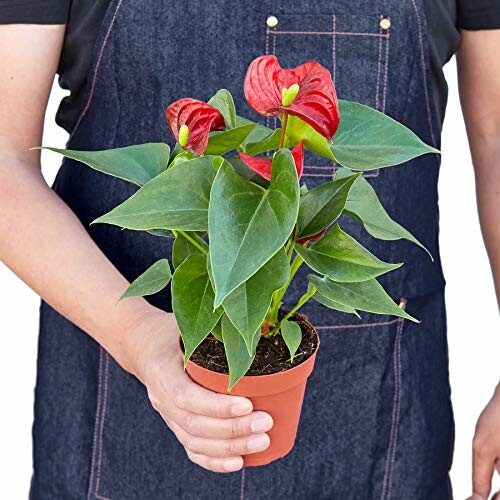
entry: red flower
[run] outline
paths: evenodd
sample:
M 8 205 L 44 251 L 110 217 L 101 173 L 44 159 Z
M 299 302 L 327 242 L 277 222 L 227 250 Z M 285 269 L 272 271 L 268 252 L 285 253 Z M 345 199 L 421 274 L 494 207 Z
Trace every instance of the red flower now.
M 299 117 L 310 125 L 319 133 L 328 139 L 332 138 L 338 128 L 339 120 L 339 113 L 337 97 L 330 72 L 324 67 L 314 61 L 307 62 L 293 69 L 282 69 L 275 56 L 263 56 L 256 59 L 250 64 L 245 78 L 244 87 L 245 95 L 248 102 L 253 109 L 264 116 L 278 116 L 286 113 Z
M 179 142 L 180 146 L 198 156 L 204 153 L 207 147 L 210 132 L 222 130 L 226 128 L 223 116 L 220 111 L 204 102 L 189 98 L 183 98 L 171 104 L 166 111 L 166 116 L 168 124 L 175 138 Z
M 271 178 L 271 174 L 272 160 L 270 159 L 261 158 L 252 156 L 239 152 L 239 156 L 244 163 L 253 171 L 265 179 L 270 180 Z M 303 143 L 301 142 L 292 149 L 291 153 L 295 163 L 298 177 L 300 179 L 302 175 L 304 158 L 304 150 Z
M 302 238 L 301 238 L 297 240 L 297 243 L 303 245 L 309 241 L 317 240 L 318 239 L 324 235 L 326 231 L 326 229 L 325 229 L 313 235 Z M 292 238 L 294 238 L 295 234 L 295 229 L 292 234 Z

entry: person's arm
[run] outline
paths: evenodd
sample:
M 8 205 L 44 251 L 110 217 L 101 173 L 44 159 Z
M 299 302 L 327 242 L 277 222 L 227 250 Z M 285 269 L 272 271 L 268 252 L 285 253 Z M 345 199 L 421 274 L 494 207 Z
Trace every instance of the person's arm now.
M 245 398 L 216 394 L 195 384 L 184 372 L 178 345 L 179 332 L 174 317 L 155 308 L 142 298 L 132 298 L 116 303 L 129 284 L 91 239 L 75 215 L 45 182 L 41 174 L 39 152 L 27 150 L 40 144 L 46 105 L 58 63 L 64 36 L 65 26 L 0 25 L 0 199 L 0 259 L 59 312 L 85 331 L 106 349 L 124 369 L 135 375 L 146 385 L 151 401 L 184 446 L 191 460 L 208 469 L 222 472 L 240 469 L 243 464 L 241 455 L 263 450 L 269 446 L 269 437 L 264 433 L 272 427 L 271 417 L 263 412 L 253 412 L 251 402 Z
M 493 274 L 498 299 L 500 303 L 500 56 L 500 30 L 480 31 L 463 31 L 461 44 L 458 54 L 458 68 L 461 102 L 466 124 L 475 172 L 478 207 L 482 231 Z M 491 488 L 491 481 L 495 466 L 500 466 L 500 388 L 497 388 L 493 397 L 479 419 L 477 424 L 473 447 L 473 480 L 474 500 L 487 499 Z

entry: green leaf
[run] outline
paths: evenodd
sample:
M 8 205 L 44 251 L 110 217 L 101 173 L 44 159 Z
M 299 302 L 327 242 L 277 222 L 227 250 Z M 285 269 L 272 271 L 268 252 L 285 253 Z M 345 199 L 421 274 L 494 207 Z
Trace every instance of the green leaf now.
M 202 255 L 199 249 L 188 240 L 181 235 L 178 235 L 175 240 L 172 247 L 172 261 L 174 268 L 178 268 L 190 255 L 194 254 L 198 254 Z
M 221 155 L 239 147 L 244 140 L 256 125 L 250 124 L 239 127 L 219 132 L 215 132 L 210 136 L 205 154 L 208 155 Z
M 382 205 L 374 189 L 365 178 L 359 177 L 352 187 L 344 210 L 344 214 L 361 222 L 369 234 L 378 239 L 390 241 L 402 239 L 405 239 L 417 245 L 427 252 L 432 261 L 433 257 L 424 245 L 407 230 L 391 218 Z M 346 177 L 352 175 L 350 170 L 342 168 L 337 171 L 335 179 L 341 179 Z
M 215 307 L 219 306 L 227 296 L 254 274 L 284 245 L 292 231 L 296 221 L 299 201 L 299 186 L 294 162 L 290 150 L 280 150 L 274 155 L 271 182 L 267 190 L 242 178 L 226 163 L 220 167 L 211 190 L 209 214 L 209 229 L 211 240 L 210 258 L 216 294 Z
M 169 162 L 169 166 L 172 164 L 178 155 L 184 152 L 184 151 L 178 143 L 175 143 L 175 145 L 171 152 Z
M 163 237 L 168 238 L 175 238 L 174 233 L 173 235 L 172 231 L 164 229 L 151 229 L 153 230 L 148 230 L 147 232 L 155 236 Z
M 342 282 L 356 282 L 369 280 L 400 267 L 402 264 L 392 264 L 381 261 L 345 232 L 336 224 L 328 233 L 311 246 L 307 247 L 296 244 L 295 249 L 299 256 L 315 271 L 321 274 L 326 274 L 331 280 Z
M 318 293 L 316 293 L 313 298 L 319 303 L 331 309 L 338 311 L 356 315 L 359 319 L 360 317 L 356 310 L 352 308 L 331 300 L 324 296 Z
M 222 331 L 222 318 L 225 316 L 221 316 L 221 318 L 219 321 L 212 330 L 211 332 L 212 336 L 216 338 L 218 341 L 223 342 Z
M 230 163 L 236 173 L 241 177 L 254 183 L 266 189 L 269 187 L 269 181 L 260 176 L 254 172 L 241 160 L 239 156 L 230 157 L 232 156 L 224 158 Z
M 418 321 L 408 314 L 393 301 L 378 282 L 374 279 L 356 283 L 342 283 L 333 281 L 326 277 L 321 278 L 314 275 L 309 275 L 308 280 L 318 290 L 319 294 L 328 299 L 354 309 L 379 314 L 386 314 L 401 317 L 418 323 Z
M 286 320 L 281 322 L 280 328 L 281 330 L 281 334 L 289 350 L 291 357 L 290 361 L 292 362 L 296 352 L 300 345 L 302 338 L 302 331 L 300 327 L 297 323 L 293 321 Z
M 213 311 L 214 293 L 208 275 L 205 256 L 197 254 L 192 254 L 176 269 L 172 281 L 172 304 L 175 317 L 181 333 L 185 351 L 185 365 L 193 352 L 217 324 L 223 312 L 222 307 Z
M 253 141 L 253 138 L 249 138 L 245 141 L 243 151 L 247 154 L 254 156 L 272 150 L 278 149 L 281 132 L 281 127 L 273 131 L 267 129 L 270 133 L 266 136 L 257 141 Z
M 223 303 L 224 310 L 235 327 L 239 330 L 245 341 L 250 353 L 254 332 L 261 327 L 263 321 L 269 309 L 274 292 L 285 286 L 289 277 L 290 271 L 289 261 L 283 247 L 248 280 L 237 287 L 231 294 L 227 296 Z
M 439 153 L 438 150 L 424 143 L 418 136 L 405 126 L 382 113 L 367 106 L 353 102 L 339 100 L 340 116 L 340 124 L 331 144 L 331 148 L 336 162 L 351 169 L 366 171 L 400 164 L 427 153 Z
M 331 309 L 350 314 L 355 314 L 358 318 L 360 317 L 357 311 L 351 307 L 343 305 L 320 294 L 318 290 L 315 291 L 317 292 L 313 295 L 313 299 L 319 303 Z M 308 284 L 308 293 L 312 291 L 313 286 L 310 281 Z
M 260 328 L 254 334 L 252 338 L 252 345 L 251 354 L 248 352 L 245 341 L 237 329 L 231 322 L 227 316 L 222 316 L 222 333 L 225 351 L 229 367 L 229 382 L 228 391 L 231 391 L 234 386 L 248 371 L 255 357 L 257 344 L 261 337 Z
M 341 214 L 345 206 L 352 185 L 360 174 L 353 174 L 349 177 L 334 180 L 323 184 L 309 191 L 301 197 L 297 226 L 296 239 L 314 235 L 331 225 Z
M 303 141 L 305 148 L 331 160 L 335 160 L 329 143 L 326 138 L 313 129 L 311 126 L 296 116 L 289 115 L 288 120 L 285 137 L 285 147 L 291 147 Z
M 116 149 L 97 151 L 77 151 L 46 147 L 39 148 L 59 153 L 68 158 L 79 161 L 94 169 L 104 173 L 133 183 L 137 185 L 141 186 L 157 176 L 167 168 L 170 152 L 169 146 L 163 143 L 146 143 L 146 144 L 130 146 Z
M 172 276 L 168 260 L 166 259 L 160 259 L 151 266 L 142 274 L 134 280 L 121 297 L 120 300 L 129 297 L 145 296 L 154 294 L 165 288 L 170 281 Z
M 244 125 L 254 124 L 255 126 L 251 133 L 250 133 L 242 144 L 242 150 L 247 153 L 246 146 L 252 144 L 256 144 L 266 140 L 268 138 L 275 132 L 275 130 L 260 124 L 253 121 L 237 115 L 236 118 L 236 126 L 240 127 Z
M 171 161 L 169 165 L 169 169 L 170 168 L 178 164 L 188 161 L 190 161 L 196 158 L 197 157 L 187 150 L 182 150 L 179 145 L 180 150 Z M 176 149 L 178 145 L 179 144 L 176 144 Z
M 207 103 L 220 111 L 224 118 L 227 128 L 231 129 L 236 127 L 236 112 L 233 98 L 231 94 L 228 90 L 224 89 L 220 89 Z
M 94 223 L 103 223 L 112 224 L 129 229 L 141 230 L 164 229 L 172 229 L 190 231 L 206 231 L 208 227 L 208 209 L 211 186 L 216 174 L 210 157 L 200 157 L 173 166 L 147 183 L 142 188 L 120 205 L 108 213 L 98 218 Z

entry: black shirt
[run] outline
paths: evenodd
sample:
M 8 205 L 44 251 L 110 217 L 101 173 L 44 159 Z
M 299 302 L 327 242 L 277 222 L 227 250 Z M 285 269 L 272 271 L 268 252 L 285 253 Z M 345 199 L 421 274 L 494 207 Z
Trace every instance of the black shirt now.
M 96 36 L 110 0 L 0 0 L 0 24 L 67 24 L 66 34 L 58 71 L 60 87 L 70 91 L 70 95 L 63 99 L 56 117 L 57 123 L 70 132 L 76 122 L 81 103 Z M 442 69 L 443 65 L 447 62 L 457 49 L 460 37 L 460 28 L 469 30 L 492 29 L 500 28 L 500 0 L 424 0 L 430 36 L 430 53 L 435 105 L 440 112 L 441 122 L 444 117 L 447 95 L 447 88 Z

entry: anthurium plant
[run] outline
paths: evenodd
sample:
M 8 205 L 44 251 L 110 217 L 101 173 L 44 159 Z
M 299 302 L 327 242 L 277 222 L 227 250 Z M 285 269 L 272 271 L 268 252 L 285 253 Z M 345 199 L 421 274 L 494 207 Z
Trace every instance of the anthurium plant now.
M 155 263 L 132 283 L 122 297 L 153 295 L 171 283 L 173 309 L 181 333 L 186 363 L 207 336 L 223 343 L 229 369 L 229 390 L 249 371 L 260 339 L 282 337 L 293 360 L 303 333 L 292 317 L 310 299 L 336 311 L 358 315 L 358 311 L 393 315 L 416 321 L 391 299 L 376 279 L 402 265 L 381 261 L 339 226 L 341 214 L 359 221 L 373 237 L 385 240 L 405 239 L 422 246 L 416 238 L 389 216 L 362 172 L 400 164 L 420 155 L 439 152 L 422 142 L 412 131 L 380 112 L 357 103 L 337 99 L 330 72 L 313 60 L 293 69 L 282 69 L 275 56 L 262 56 L 251 62 L 243 85 L 246 98 L 252 109 L 265 117 L 279 117 L 281 126 L 276 131 L 237 115 L 231 93 L 220 89 L 207 103 L 186 97 L 168 106 L 165 117 L 177 143 L 172 150 L 165 143 L 151 143 L 104 151 L 76 151 L 48 148 L 108 174 L 136 184 L 139 188 L 130 198 L 93 222 L 112 224 L 128 230 L 139 230 L 174 239 L 172 254 Z M 327 158 L 339 166 L 334 179 L 310 190 L 301 181 L 305 149 Z M 300 266 L 311 268 L 303 294 L 287 313 L 278 312 Z

